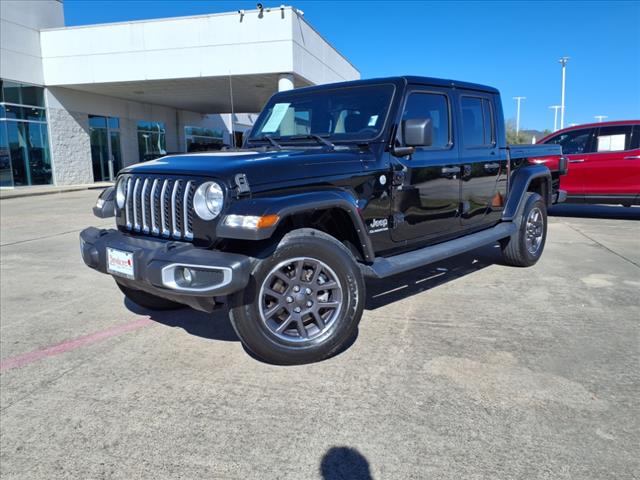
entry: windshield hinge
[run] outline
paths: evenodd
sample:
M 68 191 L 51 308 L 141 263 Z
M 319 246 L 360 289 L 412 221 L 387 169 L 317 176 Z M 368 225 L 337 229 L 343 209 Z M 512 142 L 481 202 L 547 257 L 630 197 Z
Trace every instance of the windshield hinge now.
M 245 173 L 235 174 L 235 182 L 237 187 L 236 192 L 238 197 L 246 194 L 250 194 L 250 187 Z

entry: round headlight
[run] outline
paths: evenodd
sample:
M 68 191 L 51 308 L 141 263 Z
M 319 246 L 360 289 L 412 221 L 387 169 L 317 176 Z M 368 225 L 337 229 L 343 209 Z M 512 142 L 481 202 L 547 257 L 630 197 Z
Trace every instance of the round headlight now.
M 193 202 L 195 212 L 202 220 L 211 220 L 217 217 L 222 210 L 224 199 L 224 194 L 220 185 L 215 182 L 206 182 L 199 186 L 194 195 Z
M 119 209 L 123 208 L 125 204 L 126 198 L 126 191 L 125 193 L 126 185 L 126 178 L 121 178 L 118 182 L 116 188 L 116 204 Z

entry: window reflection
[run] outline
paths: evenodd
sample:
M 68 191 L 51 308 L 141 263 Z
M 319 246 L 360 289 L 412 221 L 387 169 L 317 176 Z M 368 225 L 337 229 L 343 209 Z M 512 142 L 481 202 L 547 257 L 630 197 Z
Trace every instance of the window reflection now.
M 186 152 L 211 151 L 221 150 L 223 144 L 223 132 L 214 130 L 208 128 L 187 126 L 185 129 Z
M 164 122 L 158 122 L 138 121 L 138 136 L 139 158 L 140 162 L 151 160 L 166 155 L 166 130 Z

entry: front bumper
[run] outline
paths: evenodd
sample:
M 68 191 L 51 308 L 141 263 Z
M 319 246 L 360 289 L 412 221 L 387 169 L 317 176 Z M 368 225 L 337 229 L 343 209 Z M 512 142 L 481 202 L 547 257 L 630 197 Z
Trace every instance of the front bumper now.
M 216 306 L 215 297 L 221 297 L 243 289 L 248 283 L 253 259 L 247 256 L 200 248 L 189 243 L 136 237 L 128 235 L 116 230 L 107 230 L 90 227 L 80 232 L 80 242 L 82 258 L 86 265 L 103 273 L 112 274 L 119 283 L 130 288 L 141 290 L 163 298 L 185 304 L 199 310 L 210 311 Z M 107 247 L 131 253 L 133 257 L 134 277 L 129 278 L 107 271 Z M 193 283 L 186 283 L 180 272 L 187 267 L 193 274 Z

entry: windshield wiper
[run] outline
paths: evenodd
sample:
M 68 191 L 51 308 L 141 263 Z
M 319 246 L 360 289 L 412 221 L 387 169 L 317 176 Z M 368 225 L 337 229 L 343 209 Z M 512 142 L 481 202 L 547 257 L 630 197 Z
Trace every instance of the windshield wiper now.
M 335 145 L 331 142 L 320 135 L 316 134 L 313 134 L 309 133 L 311 134 L 307 134 L 291 136 L 290 138 L 295 139 L 313 139 L 320 143 L 333 149 L 335 149 Z
M 280 144 L 269 135 L 262 135 L 262 136 L 255 138 L 251 138 L 250 137 L 249 142 L 258 141 L 262 141 L 267 140 L 271 145 L 280 150 L 283 148 Z

